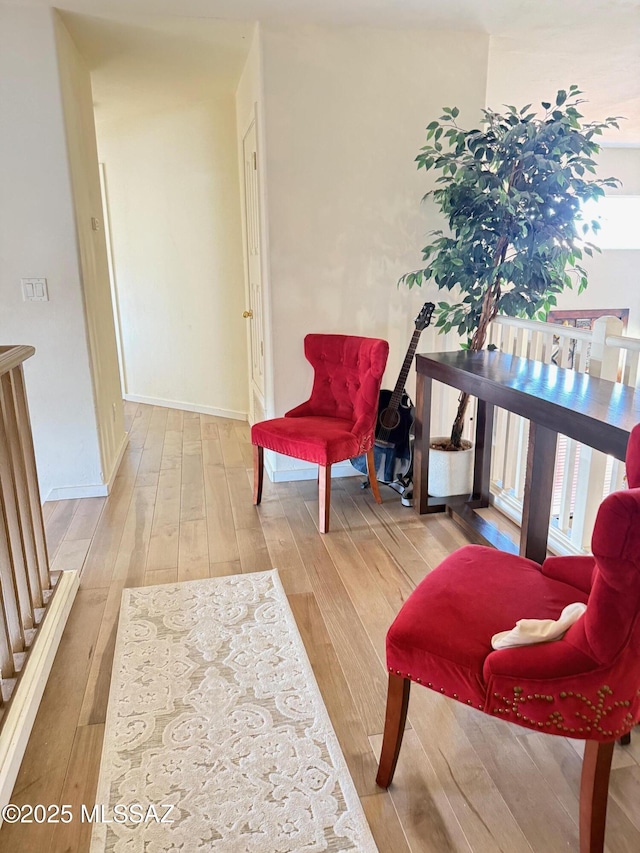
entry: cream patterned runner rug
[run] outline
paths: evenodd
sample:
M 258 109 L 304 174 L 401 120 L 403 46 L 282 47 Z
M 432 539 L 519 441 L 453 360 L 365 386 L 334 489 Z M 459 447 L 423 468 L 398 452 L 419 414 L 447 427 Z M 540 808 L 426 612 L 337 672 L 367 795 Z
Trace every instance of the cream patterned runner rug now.
M 316 851 L 374 853 L 376 848 L 276 570 L 123 591 L 94 820 L 91 853 L 287 853 Z

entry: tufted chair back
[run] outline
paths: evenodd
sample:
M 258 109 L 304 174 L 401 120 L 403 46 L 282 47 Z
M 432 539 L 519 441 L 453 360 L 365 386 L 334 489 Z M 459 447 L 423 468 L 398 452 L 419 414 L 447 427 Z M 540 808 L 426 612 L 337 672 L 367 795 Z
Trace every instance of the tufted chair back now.
M 348 420 L 353 424 L 352 431 L 357 435 L 373 434 L 377 417 L 379 390 L 388 354 L 388 343 L 380 339 L 332 334 L 307 334 L 304 343 L 305 356 L 315 371 L 311 395 L 308 402 L 287 413 L 286 417 L 309 416 L 333 417 Z
M 389 346 L 385 340 L 365 337 L 328 334 L 308 334 L 304 342 L 305 356 L 314 369 L 314 380 L 310 398 L 286 413 L 284 417 L 266 420 L 252 425 L 251 438 L 254 448 L 254 505 L 259 505 L 261 501 L 265 449 L 318 465 L 319 503 L 319 531 L 324 534 L 329 529 L 331 465 L 362 454 L 367 454 L 367 469 L 374 499 L 380 504 L 381 496 L 377 484 L 373 449 L 377 417 L 380 385 L 386 364 Z
M 633 428 L 631 432 L 627 448 L 626 457 L 626 470 L 628 486 L 632 489 L 640 488 L 640 423 Z
M 611 494 L 604 500 L 599 509 L 592 537 L 592 550 L 596 563 L 587 611 L 584 617 L 584 632 L 591 654 L 602 664 L 612 663 L 628 648 L 630 660 L 624 666 L 636 670 L 636 680 L 640 686 L 640 424 L 632 430 L 627 451 L 627 478 L 631 488 Z

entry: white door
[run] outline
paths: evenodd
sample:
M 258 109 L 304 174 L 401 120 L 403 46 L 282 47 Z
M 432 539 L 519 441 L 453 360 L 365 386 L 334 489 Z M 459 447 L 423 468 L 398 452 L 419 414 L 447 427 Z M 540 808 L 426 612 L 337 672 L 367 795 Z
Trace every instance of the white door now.
M 246 229 L 245 233 L 246 245 L 249 305 L 244 314 L 249 327 L 250 373 L 250 413 L 252 421 L 261 420 L 264 416 L 265 374 L 263 298 L 261 268 L 260 202 L 259 193 L 259 180 L 257 150 L 256 123 L 254 118 L 243 139 L 244 189 Z

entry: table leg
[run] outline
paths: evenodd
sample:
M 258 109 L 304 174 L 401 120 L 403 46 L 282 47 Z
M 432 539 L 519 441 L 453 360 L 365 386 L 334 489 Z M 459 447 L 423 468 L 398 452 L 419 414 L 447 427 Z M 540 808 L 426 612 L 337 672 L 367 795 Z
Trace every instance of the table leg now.
M 491 457 L 493 432 L 494 406 L 486 401 L 479 399 L 477 406 L 475 442 L 474 473 L 472 499 L 481 501 L 480 506 L 485 507 L 489 506 Z
M 524 494 L 520 547 L 520 554 L 539 563 L 543 562 L 547 555 L 547 544 L 552 498 L 556 451 L 557 433 L 531 421 L 530 425 L 527 464 Z
M 416 390 L 414 453 L 413 478 L 414 498 L 414 505 L 419 514 L 425 514 L 428 510 L 428 483 L 429 449 L 431 410 L 432 380 L 418 373 L 417 377 Z

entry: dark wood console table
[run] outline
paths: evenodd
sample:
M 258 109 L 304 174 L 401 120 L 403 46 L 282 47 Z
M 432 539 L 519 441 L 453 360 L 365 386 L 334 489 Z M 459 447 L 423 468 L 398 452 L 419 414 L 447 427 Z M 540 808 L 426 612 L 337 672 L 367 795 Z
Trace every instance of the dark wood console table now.
M 447 511 L 477 539 L 510 550 L 514 545 L 475 513 L 475 509 L 488 506 L 494 407 L 498 406 L 530 420 L 530 426 L 520 546 L 519 553 L 541 563 L 546 556 L 558 432 L 623 461 L 632 426 L 640 421 L 640 396 L 633 388 L 554 366 L 497 352 L 458 352 L 419 354 L 416 358 L 417 380 L 414 467 L 414 501 L 419 513 Z M 432 383 L 434 379 L 478 398 L 475 438 L 476 446 L 472 495 L 432 498 L 427 494 Z

